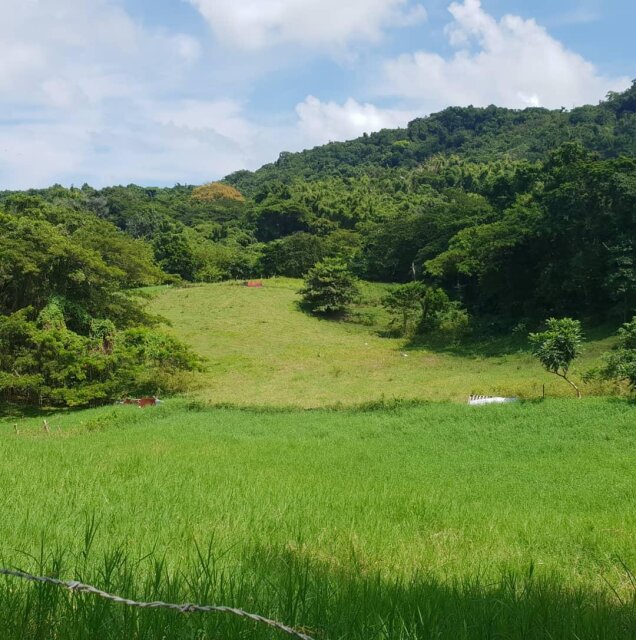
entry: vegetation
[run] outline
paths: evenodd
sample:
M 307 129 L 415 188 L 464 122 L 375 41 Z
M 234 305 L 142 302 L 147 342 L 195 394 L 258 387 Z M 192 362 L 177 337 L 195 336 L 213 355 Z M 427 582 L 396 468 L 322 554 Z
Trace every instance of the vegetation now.
M 89 214 L 20 194 L 10 198 L 5 202 L 6 212 L 0 214 L 0 401 L 28 405 L 63 406 L 82 406 L 110 401 L 123 394 L 177 390 L 183 388 L 178 373 L 199 368 L 199 359 L 173 337 L 149 328 L 156 323 L 144 310 L 139 299 L 130 293 L 131 288 L 157 281 L 164 275 L 153 262 L 148 246 L 118 231 L 113 225 Z
M 317 263 L 308 273 L 303 287 L 300 292 L 303 305 L 316 314 L 331 315 L 340 314 L 346 311 L 350 303 L 354 301 L 358 290 L 355 278 L 349 271 L 347 266 L 343 261 L 336 258 L 328 258 L 321 262 Z
M 591 373 L 602 379 L 628 383 L 632 391 L 636 391 L 636 316 L 628 323 L 626 323 L 619 329 L 617 342 L 612 352 L 604 355 L 605 362 L 603 367 Z
M 575 390 L 577 397 L 581 398 L 581 393 L 577 385 L 567 376 L 573 361 L 580 355 L 583 338 L 580 322 L 569 318 L 556 319 L 551 318 L 546 321 L 547 328 L 545 332 L 530 334 L 530 341 L 533 346 L 533 354 L 541 363 L 546 370 L 564 379 Z
M 594 324 L 625 322 L 636 313 L 636 148 L 636 84 L 622 94 L 611 94 L 602 104 L 565 111 L 454 108 L 411 122 L 406 130 L 384 131 L 346 143 L 334 143 L 298 154 L 283 154 L 278 161 L 255 172 L 238 172 L 221 183 L 169 188 L 111 187 L 97 191 L 85 185 L 80 189 L 53 188 L 21 194 L 0 193 L 0 206 L 10 212 L 20 207 L 19 198 L 62 210 L 80 212 L 111 223 L 136 240 L 140 256 L 150 256 L 165 273 L 188 281 L 203 282 L 273 276 L 305 277 L 314 265 L 330 257 L 344 260 L 358 279 L 402 283 L 415 279 L 442 291 L 475 319 L 494 321 L 505 332 L 521 322 L 535 324 L 547 316 L 583 318 Z M 122 240 L 110 231 L 111 242 Z
M 206 371 L 195 374 L 193 396 L 205 402 L 246 406 L 289 406 L 310 408 L 341 405 L 348 406 L 394 399 L 465 402 L 470 394 L 514 395 L 529 399 L 541 397 L 544 384 L 547 397 L 570 396 L 570 388 L 554 375 L 542 371 L 530 353 L 525 326 L 511 336 L 484 338 L 480 325 L 458 346 L 450 340 L 434 340 L 429 336 L 395 337 L 390 315 L 381 307 L 381 301 L 392 286 L 360 282 L 360 295 L 341 322 L 305 313 L 298 309 L 301 281 L 285 279 L 263 280 L 263 289 L 251 289 L 235 283 L 220 283 L 183 288 L 163 287 L 155 290 L 148 309 L 170 321 L 169 331 L 206 359 Z M 586 371 L 601 365 L 601 355 L 612 347 L 614 339 L 608 329 L 591 331 L 580 358 L 573 363 L 570 374 L 580 379 Z M 581 387 L 586 396 L 617 393 L 611 383 L 592 378 Z
M 304 629 L 318 640 L 342 640 L 635 638 L 634 404 L 616 396 L 636 391 L 636 225 L 636 85 L 600 104 L 566 111 L 451 108 L 407 126 L 280 157 L 276 163 L 202 186 L 71 188 L 0 192 L 0 403 L 0 484 L 3 488 L 0 564 L 79 580 L 137 599 L 212 602 L 238 606 Z M 233 618 L 136 611 L 40 585 L 19 584 L 0 580 L 0 637 L 10 639 L 272 638 L 273 632 Z M 109 403 L 122 395 L 157 393 L 189 393 L 152 409 L 112 406 L 54 413 L 52 407 L 83 407 Z M 459 404 L 470 394 L 519 395 L 521 403 L 482 409 Z M 537 400 L 545 383 L 548 397 L 567 393 L 555 374 L 580 392 L 573 379 L 584 379 L 585 401 Z M 265 277 L 263 288 L 247 288 L 232 280 Z M 536 356 L 546 371 L 531 368 Z
M 418 406 L 394 404 L 367 410 L 295 412 L 208 409 L 181 401 L 169 401 L 154 409 L 111 407 L 49 416 L 50 436 L 41 429 L 41 418 L 0 421 L 0 479 L 4 496 L 0 535 L 1 565 L 87 581 L 134 598 L 216 603 L 240 606 L 304 628 L 317 638 L 387 639 L 504 637 L 509 638 L 633 638 L 634 588 L 628 568 L 636 567 L 633 540 L 636 529 L 633 406 L 606 399 L 586 399 L 576 403 L 561 400 L 482 408 L 440 403 Z M 24 584 L 2 578 L 0 582 L 0 632 L 3 638 L 175 637 L 274 638 L 277 634 L 225 616 L 141 612 L 43 586 Z
M 428 117 L 414 119 L 406 129 L 384 130 L 347 142 L 335 142 L 300 153 L 282 153 L 275 163 L 266 165 L 256 172 L 240 171 L 228 176 L 228 182 L 249 196 L 253 196 L 274 179 L 288 184 L 297 178 L 305 179 L 356 176 L 377 168 L 398 168 L 402 171 L 419 166 L 428 159 L 438 156 L 456 155 L 473 163 L 490 163 L 494 160 L 526 160 L 532 162 L 545 159 L 546 153 L 573 139 L 582 143 L 586 148 L 607 157 L 636 154 L 635 140 L 636 82 L 624 93 L 611 93 L 605 101 L 596 106 L 588 105 L 569 110 L 549 110 L 541 108 L 518 110 L 490 106 L 486 108 L 452 107 Z

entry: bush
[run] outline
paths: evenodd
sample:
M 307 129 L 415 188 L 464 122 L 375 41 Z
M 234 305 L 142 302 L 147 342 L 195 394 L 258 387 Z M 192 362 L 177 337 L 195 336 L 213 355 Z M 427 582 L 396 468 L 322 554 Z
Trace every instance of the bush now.
M 452 302 L 444 309 L 436 314 L 436 325 L 437 323 L 436 334 L 444 343 L 456 345 L 470 332 L 470 317 L 467 311 L 457 302 Z
M 182 389 L 179 373 L 200 369 L 201 361 L 186 346 L 170 336 L 147 328 L 138 328 L 117 332 L 111 320 L 92 320 L 90 336 L 82 336 L 62 326 L 42 327 L 31 317 L 35 315 L 31 309 L 25 309 L 12 315 L 0 318 L 0 399 L 14 404 L 49 406 L 87 406 L 111 401 L 125 394 L 154 392 L 159 388 L 168 393 Z
M 636 316 L 629 322 L 624 324 L 618 331 L 618 341 L 612 352 L 604 354 L 605 365 L 596 371 L 591 372 L 593 376 L 606 380 L 612 380 L 620 382 L 626 382 L 632 391 L 636 393 Z
M 315 314 L 332 315 L 343 313 L 358 295 L 358 289 L 357 280 L 349 270 L 345 262 L 336 258 L 326 258 L 325 260 L 317 264 L 308 272 L 303 289 L 300 292 L 303 304 L 308 310 Z

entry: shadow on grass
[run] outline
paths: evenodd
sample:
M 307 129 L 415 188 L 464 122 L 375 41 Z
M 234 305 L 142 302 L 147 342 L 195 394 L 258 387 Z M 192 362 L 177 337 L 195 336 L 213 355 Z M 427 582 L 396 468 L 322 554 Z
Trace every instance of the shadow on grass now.
M 530 352 L 530 345 L 528 339 L 529 330 L 517 331 L 512 330 L 506 331 L 501 329 L 491 330 L 487 324 L 476 328 L 473 334 L 454 344 L 450 343 L 446 337 L 434 334 L 428 335 L 416 335 L 410 338 L 404 348 L 406 350 L 425 350 L 440 353 L 444 353 L 458 357 L 473 358 L 479 357 L 484 358 L 497 357 Z M 605 325 L 588 326 L 585 330 L 585 339 L 589 342 L 597 342 L 616 336 L 617 324 L 603 324 Z M 388 329 L 385 337 L 393 337 Z M 542 327 L 535 327 L 531 330 L 540 330 Z
M 413 351 L 424 350 L 452 355 L 457 357 L 474 358 L 500 357 L 529 351 L 529 344 L 526 336 L 476 336 L 468 338 L 459 343 L 449 344 L 442 336 L 412 336 L 403 349 Z
M 54 408 L 46 408 L 35 406 L 22 405 L 7 403 L 0 403 L 0 419 L 9 419 L 13 418 L 17 419 L 34 418 L 46 418 L 54 414 L 64 413 L 74 411 L 79 411 L 86 408 L 67 409 L 58 407 Z
M 299 549 L 255 549 L 232 565 L 211 547 L 197 549 L 178 571 L 169 570 L 163 558 L 148 557 L 139 562 L 128 557 L 123 547 L 106 554 L 97 565 L 87 561 L 87 554 L 79 554 L 72 569 L 63 553 L 32 562 L 31 570 L 89 582 L 108 591 L 136 599 L 235 606 L 288 624 L 319 640 L 409 640 L 434 638 L 438 640 L 545 640 L 627 640 L 636 638 L 636 594 L 633 575 L 625 568 L 626 580 L 620 593 L 609 588 L 604 592 L 569 588 L 554 577 L 535 575 L 531 567 L 525 574 L 505 573 L 495 582 L 466 577 L 445 583 L 427 574 L 399 581 L 365 569 L 354 556 L 345 568 L 310 558 Z M 283 638 L 284 634 L 226 614 L 184 614 L 160 609 L 138 610 L 86 595 L 75 595 L 55 587 L 25 583 L 0 577 L 0 636 L 6 640 L 55 638 L 59 640 L 168 638 L 182 640 L 222 638 L 226 640 Z

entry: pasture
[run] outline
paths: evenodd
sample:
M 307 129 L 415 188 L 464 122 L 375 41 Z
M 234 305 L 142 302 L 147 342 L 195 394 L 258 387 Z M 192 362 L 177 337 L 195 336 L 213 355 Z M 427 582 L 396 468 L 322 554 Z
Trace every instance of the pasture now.
M 275 411 L 207 408 L 199 402 L 173 400 L 153 410 L 122 406 L 50 415 L 51 435 L 43 432 L 40 418 L 27 418 L 0 422 L 1 564 L 86 581 L 130 597 L 236 605 L 302 628 L 317 638 L 635 638 L 636 602 L 632 571 L 636 565 L 636 439 L 634 406 L 620 400 L 586 398 L 475 408 L 450 403 L 396 404 L 362 410 Z M 0 578 L 0 636 L 4 638 L 274 638 L 279 633 L 221 615 L 188 615 L 157 611 L 137 612 L 82 596 Z
M 279 278 L 266 281 L 263 289 L 250 289 L 235 282 L 154 290 L 149 309 L 170 321 L 174 332 L 208 360 L 206 373 L 197 376 L 193 396 L 210 403 L 246 406 L 299 407 L 352 406 L 380 400 L 403 399 L 464 402 L 469 394 L 512 395 L 533 399 L 541 396 L 543 384 L 549 397 L 569 397 L 573 394 L 566 383 L 544 372 L 529 353 L 524 333 L 515 340 L 496 340 L 453 349 L 435 349 L 418 346 L 400 338 L 385 337 L 389 319 L 378 302 L 387 289 L 382 285 L 364 284 L 362 300 L 346 323 L 312 317 L 299 311 L 297 292 L 302 283 L 298 280 Z M 578 379 L 612 343 L 607 339 L 587 341 L 581 359 L 574 364 L 573 376 Z M 590 395 L 607 391 L 596 384 L 582 386 L 583 394 Z

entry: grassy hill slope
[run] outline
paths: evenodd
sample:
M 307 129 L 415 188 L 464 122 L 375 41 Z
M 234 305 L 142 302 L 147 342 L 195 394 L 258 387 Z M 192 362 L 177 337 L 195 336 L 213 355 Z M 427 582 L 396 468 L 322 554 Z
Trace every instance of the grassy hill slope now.
M 353 322 L 337 322 L 311 317 L 297 308 L 300 280 L 272 279 L 261 289 L 249 289 L 235 282 L 161 289 L 151 302 L 151 310 L 172 321 L 172 331 L 208 359 L 208 371 L 198 378 L 195 396 L 210 402 L 243 405 L 314 407 L 357 404 L 395 399 L 466 401 L 468 394 L 515 395 L 527 398 L 540 397 L 543 383 L 549 396 L 570 396 L 572 391 L 562 381 L 545 373 L 527 351 L 519 351 L 523 341 L 515 345 L 502 341 L 446 351 L 436 351 L 411 345 L 401 339 L 383 337 L 389 320 L 377 306 L 385 288 L 381 285 L 365 285 L 362 304 L 354 311 Z M 583 356 L 574 372 L 575 376 L 586 370 L 609 345 L 607 340 L 588 342 Z M 584 393 L 598 393 L 598 385 L 584 385 Z

